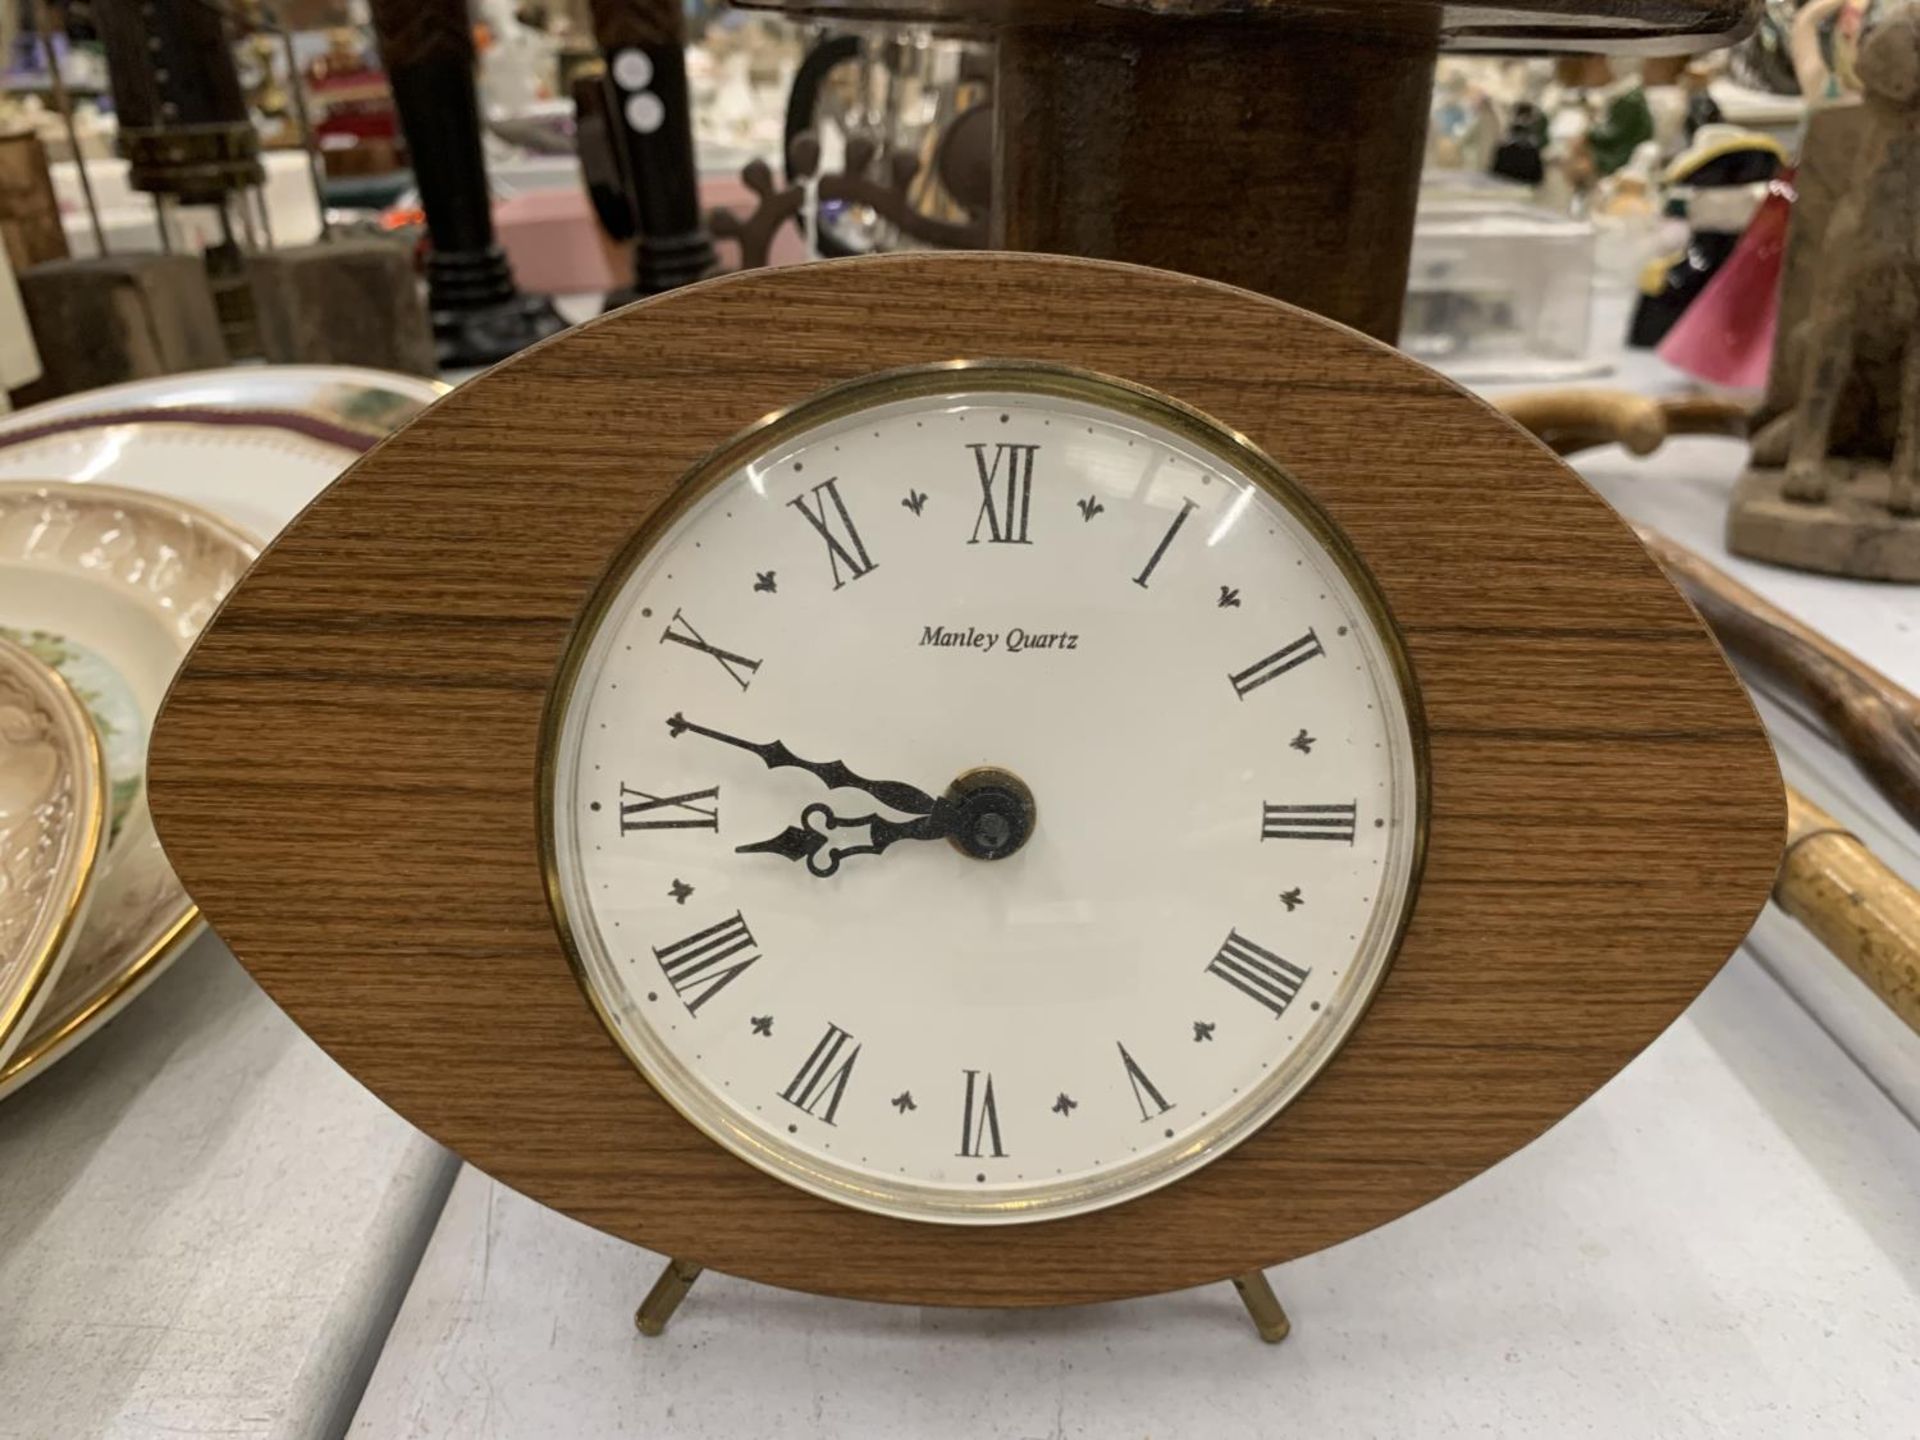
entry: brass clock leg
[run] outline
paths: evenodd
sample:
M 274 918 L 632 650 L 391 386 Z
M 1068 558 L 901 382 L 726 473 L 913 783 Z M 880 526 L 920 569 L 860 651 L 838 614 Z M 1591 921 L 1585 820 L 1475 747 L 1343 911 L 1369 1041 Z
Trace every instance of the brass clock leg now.
M 676 1310 L 702 1272 L 702 1266 L 693 1262 L 677 1259 L 670 1259 L 636 1312 L 635 1322 L 640 1334 L 655 1338 L 663 1333 Z
M 1285 1339 L 1291 1330 L 1290 1322 L 1263 1271 L 1257 1270 L 1233 1277 L 1232 1282 L 1246 1307 L 1262 1340 L 1274 1345 Z

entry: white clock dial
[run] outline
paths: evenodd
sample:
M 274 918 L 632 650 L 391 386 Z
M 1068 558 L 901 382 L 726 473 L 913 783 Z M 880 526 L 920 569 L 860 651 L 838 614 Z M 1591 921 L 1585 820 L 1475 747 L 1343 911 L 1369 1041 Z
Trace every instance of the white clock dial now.
M 548 716 L 546 822 L 555 909 L 587 990 L 610 1030 L 659 1091 L 717 1140 L 793 1183 L 859 1208 L 948 1223 L 1039 1220 L 1121 1201 L 1186 1174 L 1251 1133 L 1291 1099 L 1340 1045 L 1385 972 L 1413 899 L 1424 824 L 1424 763 L 1411 681 L 1382 601 L 1336 531 L 1268 459 L 1172 402 L 1111 382 L 1033 367 L 977 366 L 881 377 L 802 406 L 724 451 L 627 547 L 584 617 Z

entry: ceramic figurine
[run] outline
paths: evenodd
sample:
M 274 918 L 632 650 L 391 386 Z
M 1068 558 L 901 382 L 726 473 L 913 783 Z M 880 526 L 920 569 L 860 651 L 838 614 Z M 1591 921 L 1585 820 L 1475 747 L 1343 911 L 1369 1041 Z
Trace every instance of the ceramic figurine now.
M 1656 345 L 1726 262 L 1772 181 L 1786 164 L 1787 153 L 1773 137 L 1727 125 L 1702 126 L 1691 145 L 1670 163 L 1664 176 L 1670 214 L 1682 215 L 1690 229 L 1683 249 L 1654 260 L 1640 275 L 1640 292 L 1629 334 L 1629 344 L 1640 348 Z
M 1500 125 L 1492 101 L 1461 62 L 1442 59 L 1439 66 L 1430 121 L 1427 151 L 1428 166 L 1441 169 L 1487 171 L 1500 141 Z
M 1910 7 L 1879 21 L 1859 49 L 1856 65 L 1865 103 L 1825 107 L 1812 118 L 1796 180 L 1799 191 L 1781 300 L 1781 335 L 1766 409 L 1774 415 L 1755 435 L 1752 466 L 1736 488 L 1729 524 L 1729 547 L 1756 558 L 1860 577 L 1920 581 L 1920 9 Z
M 1729 79 L 1740 87 L 1766 95 L 1793 96 L 1802 94 L 1796 73 L 1792 49 L 1794 28 L 1802 0 L 1762 0 L 1753 33 L 1727 52 L 1726 68 Z
M 1901 7 L 1879 0 L 1810 0 L 1794 17 L 1788 49 L 1800 91 L 1811 104 L 1829 103 L 1864 93 L 1864 83 L 1859 68 L 1859 56 L 1867 33 L 1890 12 Z
M 1606 177 L 1627 164 L 1638 147 L 1655 136 L 1654 119 L 1643 84 L 1635 71 L 1615 74 L 1612 63 L 1603 57 L 1589 57 L 1590 77 L 1581 77 L 1587 88 L 1583 99 L 1591 118 L 1582 139 L 1594 180 Z
M 1637 72 L 1616 75 L 1612 62 L 1600 54 L 1562 57 L 1555 65 L 1561 96 L 1551 112 L 1551 141 L 1547 155 L 1552 203 L 1581 207 L 1597 183 L 1628 163 L 1639 146 L 1655 137 L 1654 119 Z
M 1543 154 L 1548 138 L 1548 118 L 1531 100 L 1520 100 L 1514 106 L 1509 117 L 1506 133 L 1490 164 L 1490 173 L 1531 186 L 1541 185 L 1545 175 Z
M 1751 393 L 1767 388 L 1780 330 L 1779 298 L 1795 192 L 1788 184 L 1773 181 L 1725 260 L 1658 343 L 1656 353 L 1665 364 L 1712 385 Z
M 1725 117 L 1711 91 L 1712 75 L 1706 67 L 1695 63 L 1682 74 L 1681 85 L 1688 99 L 1685 124 L 1686 142 L 1690 145 L 1695 141 L 1700 130 L 1706 125 L 1721 123 Z
M 1802 362 L 1802 388 L 1788 464 L 1787 493 L 1793 499 L 1816 502 L 1826 499 L 1834 423 L 1857 356 L 1900 355 L 1897 412 L 1876 428 L 1896 431 L 1890 475 L 1889 506 L 1898 515 L 1920 514 L 1920 327 L 1920 12 L 1908 8 L 1877 26 L 1860 50 L 1856 64 L 1869 115 L 1863 151 L 1855 163 L 1853 189 L 1835 210 L 1827 230 L 1807 349 Z
M 1641 85 L 1653 127 L 1658 156 L 1664 161 L 1672 158 L 1688 143 L 1691 95 L 1685 83 L 1688 57 L 1652 57 L 1642 62 L 1640 70 Z

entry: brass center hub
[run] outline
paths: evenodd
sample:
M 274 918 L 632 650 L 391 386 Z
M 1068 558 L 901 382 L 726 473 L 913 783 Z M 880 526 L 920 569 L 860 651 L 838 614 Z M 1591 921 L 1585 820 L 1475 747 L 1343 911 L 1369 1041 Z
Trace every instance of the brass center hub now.
M 997 767 L 981 767 L 965 772 L 950 785 L 945 798 L 960 809 L 960 816 L 949 838 L 955 848 L 978 860 L 1002 860 L 1020 850 L 1031 836 L 1037 822 L 1037 808 L 1032 791 L 1018 776 Z

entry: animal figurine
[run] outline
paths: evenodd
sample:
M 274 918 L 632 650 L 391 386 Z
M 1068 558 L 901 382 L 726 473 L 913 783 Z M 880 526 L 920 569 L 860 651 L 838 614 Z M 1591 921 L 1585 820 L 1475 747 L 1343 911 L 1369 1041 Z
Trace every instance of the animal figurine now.
M 1861 368 L 1884 369 L 1894 380 L 1878 385 L 1879 434 L 1892 436 L 1888 505 L 1896 516 L 1920 515 L 1920 7 L 1908 6 L 1880 21 L 1860 47 L 1856 64 L 1867 110 L 1864 138 L 1848 192 L 1835 208 L 1820 247 L 1820 265 L 1805 337 L 1784 491 L 1789 500 L 1818 503 L 1827 500 L 1836 417 Z

